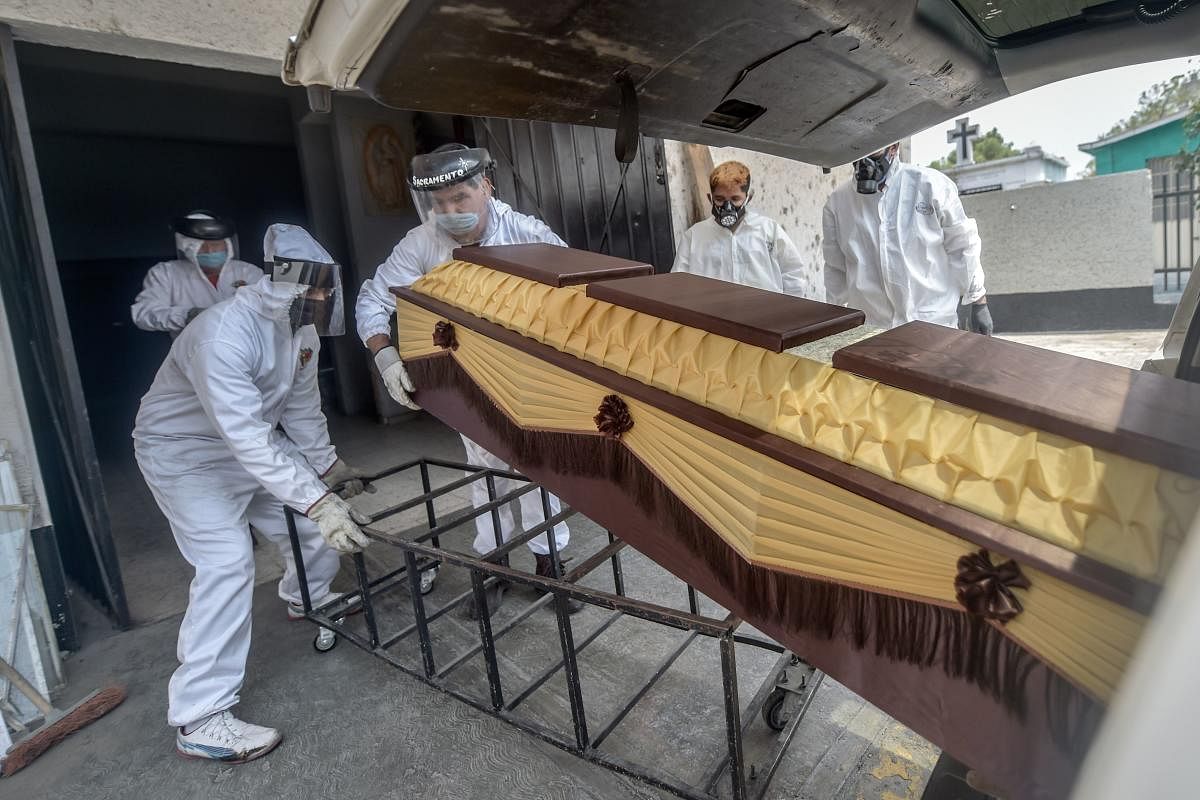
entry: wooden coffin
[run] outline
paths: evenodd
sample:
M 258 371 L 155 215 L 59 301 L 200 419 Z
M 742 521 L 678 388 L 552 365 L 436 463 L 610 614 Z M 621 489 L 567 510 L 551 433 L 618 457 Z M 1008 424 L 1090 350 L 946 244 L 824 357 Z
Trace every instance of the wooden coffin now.
M 497 254 L 476 247 L 407 288 L 396 288 L 399 347 L 424 408 L 475 440 L 662 565 L 967 764 L 1013 798 L 1063 798 L 1137 642 L 1173 558 L 1200 504 L 1198 398 L 1189 385 L 920 323 L 885 333 L 864 330 L 855 311 L 690 276 L 648 276 L 598 257 L 589 275 L 589 254 L 572 251 Z

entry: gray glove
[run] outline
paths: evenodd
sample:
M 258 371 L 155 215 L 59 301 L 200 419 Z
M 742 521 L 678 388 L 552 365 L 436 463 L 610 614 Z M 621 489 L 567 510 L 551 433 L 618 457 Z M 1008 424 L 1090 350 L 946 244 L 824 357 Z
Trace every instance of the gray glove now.
M 370 540 L 359 526 L 370 522 L 369 518 L 357 511 L 335 494 L 330 492 L 317 501 L 307 512 L 306 516 L 318 525 L 323 538 L 330 547 L 341 553 L 359 552 L 369 544 Z
M 389 394 L 400 404 L 414 410 L 420 410 L 419 406 L 411 398 L 409 394 L 415 391 L 415 387 L 408 375 L 401 360 L 398 350 L 392 346 L 387 346 L 375 353 L 374 360 Z
M 987 303 L 975 303 L 970 306 L 970 321 L 969 326 L 970 330 L 986 336 L 993 336 L 993 322 Z
M 339 457 L 321 478 L 326 485 L 344 499 L 349 499 L 364 492 L 373 493 L 377 490 L 374 485 L 364 482 L 365 474 L 360 470 L 348 464 Z

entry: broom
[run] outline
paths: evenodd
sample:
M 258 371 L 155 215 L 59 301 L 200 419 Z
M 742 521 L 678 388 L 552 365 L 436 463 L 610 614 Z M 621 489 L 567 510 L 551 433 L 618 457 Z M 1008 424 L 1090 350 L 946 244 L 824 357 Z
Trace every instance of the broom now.
M 94 692 L 68 709 L 60 712 L 8 662 L 0 658 L 0 675 L 21 691 L 43 714 L 45 722 L 36 732 L 12 746 L 4 756 L 2 776 L 8 777 L 25 767 L 53 745 L 112 710 L 125 699 L 126 693 L 124 687 L 115 685 Z

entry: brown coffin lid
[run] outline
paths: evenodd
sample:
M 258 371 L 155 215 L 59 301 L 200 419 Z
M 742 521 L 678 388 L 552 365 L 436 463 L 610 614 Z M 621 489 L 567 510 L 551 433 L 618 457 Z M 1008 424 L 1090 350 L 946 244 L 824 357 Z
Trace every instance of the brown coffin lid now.
M 483 266 L 551 286 L 562 287 L 618 278 L 653 274 L 653 267 L 648 264 L 571 248 L 561 247 L 545 243 L 459 247 L 453 251 L 453 258 Z
M 866 316 L 860 311 L 687 273 L 670 273 L 617 280 L 588 286 L 587 293 L 590 297 L 777 352 L 862 325 Z
M 894 386 L 907 389 L 1195 477 L 1200 477 L 1200 385 L 923 322 L 912 322 L 841 349 L 833 355 L 833 366 Z

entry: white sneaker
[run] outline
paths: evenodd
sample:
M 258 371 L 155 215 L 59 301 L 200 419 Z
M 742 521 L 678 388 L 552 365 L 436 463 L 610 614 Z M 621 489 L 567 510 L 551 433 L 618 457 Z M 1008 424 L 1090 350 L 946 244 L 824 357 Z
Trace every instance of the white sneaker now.
M 305 618 L 303 606 L 301 603 L 295 603 L 289 602 L 287 605 L 287 617 L 289 621 L 297 621 Z M 316 609 L 343 596 L 344 593 L 331 593 L 319 600 L 312 600 L 312 607 Z M 345 610 L 345 616 L 349 616 L 361 613 L 362 609 L 361 602 L 355 599 L 349 609 Z
M 187 758 L 212 760 L 235 764 L 245 763 L 267 754 L 278 745 L 282 738 L 278 730 L 243 722 L 235 717 L 227 710 L 210 716 L 190 733 L 184 735 L 183 728 L 177 729 L 177 752 Z

